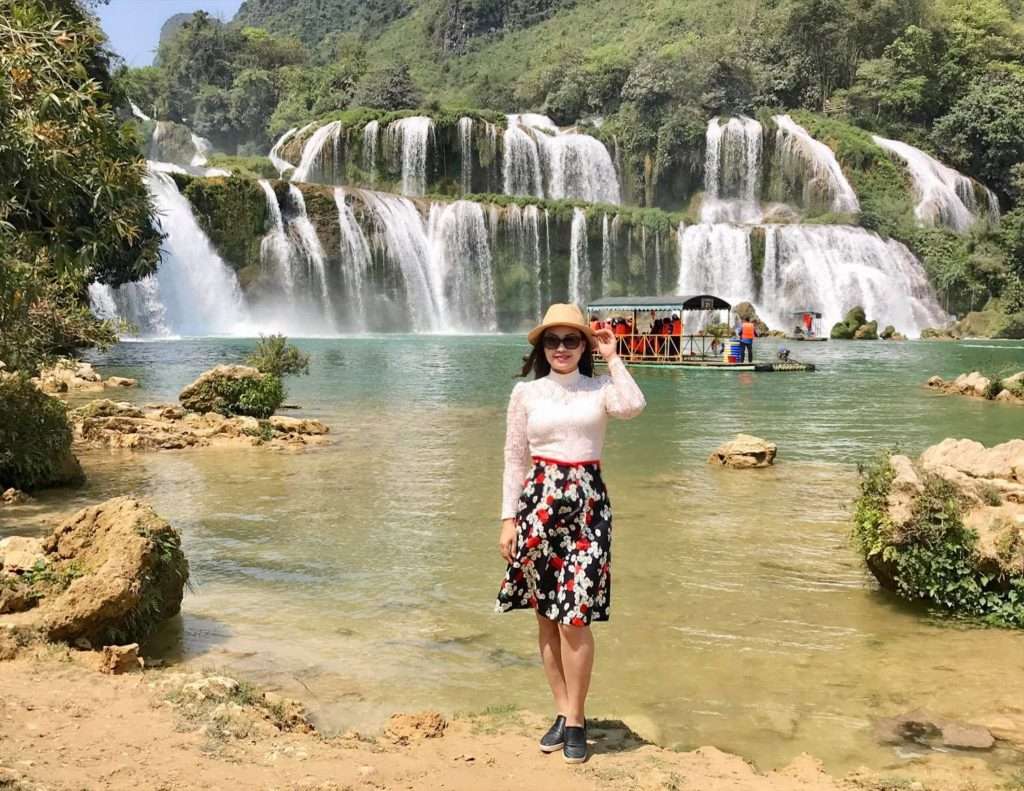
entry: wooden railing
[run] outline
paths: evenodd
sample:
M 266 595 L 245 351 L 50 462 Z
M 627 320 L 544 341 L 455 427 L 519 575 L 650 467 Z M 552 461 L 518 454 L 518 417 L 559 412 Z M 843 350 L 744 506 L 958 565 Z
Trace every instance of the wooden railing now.
M 616 336 L 619 354 L 625 362 L 683 362 L 688 360 L 695 361 L 722 361 L 729 343 L 728 339 L 718 339 L 710 335 L 687 335 L 679 336 L 642 333 Z

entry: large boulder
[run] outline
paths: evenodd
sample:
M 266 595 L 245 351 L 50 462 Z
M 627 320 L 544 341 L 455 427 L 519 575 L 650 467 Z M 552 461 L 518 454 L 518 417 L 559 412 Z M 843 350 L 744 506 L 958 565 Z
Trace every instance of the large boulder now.
M 203 373 L 180 393 L 179 400 L 186 410 L 202 413 L 215 412 L 224 415 L 246 415 L 259 418 L 268 418 L 284 401 L 284 391 L 279 377 L 261 372 L 253 367 L 241 365 L 220 365 Z
M 769 441 L 746 434 L 737 434 L 734 440 L 725 443 L 709 455 L 708 464 L 741 469 L 766 467 L 773 465 L 777 450 L 777 445 Z
M 741 302 L 734 306 L 733 310 L 736 316 L 742 321 L 750 321 L 754 323 L 759 337 L 766 337 L 770 334 L 770 330 L 767 324 L 759 317 L 753 304 L 749 302 Z
M 989 448 L 971 439 L 948 439 L 926 450 L 917 460 L 894 454 L 866 467 L 856 508 L 854 535 L 868 566 L 881 585 L 908 599 L 923 599 L 943 608 L 1005 625 L 1024 627 L 1024 606 L 1019 592 L 1024 590 L 1024 439 L 1017 439 Z
M 156 625 L 179 612 L 189 567 L 182 552 L 178 533 L 147 504 L 131 497 L 120 497 L 83 509 L 62 522 L 50 536 L 40 542 L 30 575 L 19 569 L 5 572 L 2 587 L 27 587 L 30 593 L 26 606 L 13 608 L 16 612 L 0 617 L 0 628 L 7 627 L 29 634 L 72 643 L 84 640 L 96 646 L 144 639 Z
M 877 340 L 879 336 L 877 321 L 868 322 L 863 307 L 857 306 L 848 311 L 843 321 L 836 323 L 829 334 L 832 339 L 847 340 Z M 887 330 L 891 330 L 892 336 L 896 334 L 896 329 L 890 326 Z

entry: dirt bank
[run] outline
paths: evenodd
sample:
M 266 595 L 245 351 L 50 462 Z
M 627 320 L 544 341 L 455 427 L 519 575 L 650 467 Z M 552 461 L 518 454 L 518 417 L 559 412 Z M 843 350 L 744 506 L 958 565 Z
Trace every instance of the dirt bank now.
M 688 753 L 672 752 L 643 742 L 618 722 L 591 728 L 593 756 L 585 766 L 569 767 L 558 756 L 539 753 L 534 740 L 545 724 L 536 716 L 514 711 L 489 712 L 444 723 L 439 717 L 396 717 L 377 735 L 348 734 L 329 740 L 311 731 L 288 703 L 221 677 L 166 668 L 108 677 L 94 670 L 94 655 L 48 646 L 28 650 L 16 659 L 0 663 L 0 787 L 26 791 L 96 789 L 324 789 L 411 789 L 572 791 L 590 789 L 670 789 L 698 791 L 880 791 L 894 789 L 961 791 L 996 788 L 998 781 L 979 759 L 938 755 L 889 774 L 858 772 L 840 780 L 827 776 L 813 757 L 801 756 L 782 771 L 760 774 L 742 759 L 706 746 Z

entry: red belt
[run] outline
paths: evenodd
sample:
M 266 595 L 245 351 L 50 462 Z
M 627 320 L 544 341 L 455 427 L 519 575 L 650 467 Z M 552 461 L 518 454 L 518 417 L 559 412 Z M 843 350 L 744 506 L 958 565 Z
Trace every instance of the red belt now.
M 583 466 L 588 466 L 590 465 L 600 467 L 600 460 L 574 461 L 565 461 L 539 456 L 532 456 L 532 460 L 536 463 L 536 462 L 552 464 L 559 466 L 566 466 L 570 467 Z

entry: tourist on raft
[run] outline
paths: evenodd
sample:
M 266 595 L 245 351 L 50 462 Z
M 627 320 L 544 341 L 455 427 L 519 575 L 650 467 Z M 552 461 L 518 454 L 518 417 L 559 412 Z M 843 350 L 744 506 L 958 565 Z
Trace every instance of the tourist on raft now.
M 576 305 L 556 304 L 549 308 L 541 324 L 527 334 L 533 349 L 525 359 L 521 375 L 534 374 L 534 380 L 515 384 L 508 407 L 499 549 L 508 565 L 497 599 L 497 610 L 533 609 L 536 614 L 540 654 L 555 703 L 556 719 L 539 744 L 544 752 L 562 751 L 567 763 L 582 763 L 587 757 L 585 706 L 594 658 L 594 640 L 589 627 L 592 621 L 608 621 L 611 596 L 610 560 L 612 511 L 599 467 L 607 417 L 630 418 L 640 414 L 647 402 L 617 353 L 614 333 L 605 327 L 594 332 Z M 593 377 L 593 348 L 607 361 L 610 376 Z

